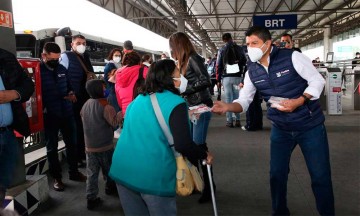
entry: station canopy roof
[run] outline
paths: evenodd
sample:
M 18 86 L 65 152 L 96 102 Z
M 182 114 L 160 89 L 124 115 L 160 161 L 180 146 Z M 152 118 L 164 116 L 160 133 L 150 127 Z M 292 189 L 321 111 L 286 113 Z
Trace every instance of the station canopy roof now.
M 296 15 L 297 21 L 297 27 L 292 29 L 283 29 L 271 30 L 272 38 L 276 40 L 280 39 L 281 35 L 285 33 L 291 34 L 296 41 L 302 46 L 318 41 L 323 39 L 323 32 L 326 27 L 330 27 L 330 36 L 338 34 L 342 32 L 351 30 L 359 26 L 360 18 L 360 0 L 186 0 L 88 0 L 91 2 L 165 37 L 169 37 L 173 33 L 177 31 L 178 19 L 185 19 L 185 31 L 197 47 L 201 48 L 204 41 L 209 53 L 213 53 L 224 44 L 221 38 L 224 33 L 231 33 L 234 40 L 239 44 L 245 44 L 245 33 L 247 29 L 253 25 L 253 19 L 254 15 L 258 16 L 281 15 Z

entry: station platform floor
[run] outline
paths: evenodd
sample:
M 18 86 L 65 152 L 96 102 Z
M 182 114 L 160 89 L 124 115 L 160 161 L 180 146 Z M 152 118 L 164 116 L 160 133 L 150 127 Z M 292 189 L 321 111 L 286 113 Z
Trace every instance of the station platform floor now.
M 271 215 L 271 205 L 269 179 L 269 148 L 270 123 L 264 115 L 264 130 L 253 132 L 244 131 L 239 128 L 225 128 L 225 116 L 213 115 L 209 128 L 207 141 L 209 148 L 214 155 L 214 176 L 217 187 L 216 201 L 219 215 Z M 326 126 L 328 134 L 335 200 L 336 214 L 345 216 L 360 215 L 360 111 L 354 111 L 349 105 L 348 98 L 343 98 L 348 101 L 344 106 L 343 114 L 339 116 L 332 116 L 326 115 Z M 53 215 L 84 215 L 89 216 L 124 215 L 118 198 L 105 195 L 103 179 L 99 178 L 100 190 L 99 195 L 104 201 L 102 206 L 92 211 L 86 210 L 85 183 L 69 181 L 65 164 L 64 166 L 64 181 L 67 189 L 63 192 L 57 192 L 52 189 L 52 180 L 49 176 L 50 193 L 48 201 L 42 203 L 32 215 L 42 216 Z M 300 148 L 296 147 L 292 155 L 290 167 L 288 186 L 288 206 L 292 215 L 318 215 L 310 183 L 310 178 Z M 188 197 L 177 197 L 178 215 L 213 215 L 212 203 L 200 204 L 197 201 L 201 194 L 195 194 Z M 241 123 L 245 125 L 245 114 L 241 118 Z M 80 170 L 85 174 L 85 169 Z

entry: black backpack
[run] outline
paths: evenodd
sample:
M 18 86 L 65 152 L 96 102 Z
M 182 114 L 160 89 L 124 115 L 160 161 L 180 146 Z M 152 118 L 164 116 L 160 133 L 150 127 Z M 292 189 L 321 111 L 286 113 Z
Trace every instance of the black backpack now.
M 144 67 L 141 67 L 139 70 L 139 75 L 137 81 L 136 81 L 134 86 L 133 89 L 133 100 L 140 94 L 143 92 L 143 88 L 145 84 L 145 80 L 143 76 Z
M 223 65 L 225 69 L 226 65 L 227 64 L 231 65 L 235 64 L 239 64 L 239 67 L 243 65 L 241 64 L 245 64 L 244 60 L 245 56 L 242 56 L 242 55 L 238 53 L 237 48 L 238 44 L 237 46 L 236 43 L 231 43 L 224 52 L 223 55 Z M 226 73 L 226 70 L 223 71 Z M 240 70 L 240 72 L 242 72 L 241 69 Z

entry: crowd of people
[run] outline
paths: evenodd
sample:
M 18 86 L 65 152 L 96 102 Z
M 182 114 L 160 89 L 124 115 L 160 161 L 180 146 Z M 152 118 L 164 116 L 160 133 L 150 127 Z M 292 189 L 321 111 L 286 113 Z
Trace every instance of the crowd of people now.
M 104 80 L 86 78 L 93 70 L 89 56 L 86 51 L 86 38 L 80 34 L 72 36 L 71 51 L 61 52 L 57 43 L 49 42 L 44 45 L 41 62 L 41 72 L 45 138 L 50 175 L 53 179 L 53 190 L 64 191 L 67 184 L 63 182 L 61 165 L 58 158 L 58 135 L 60 131 L 66 147 L 66 155 L 70 180 L 86 182 L 87 208 L 91 210 L 99 206 L 103 201 L 98 195 L 98 178 L 101 170 L 105 180 L 105 193 L 118 195 L 126 215 L 176 215 L 175 183 L 176 163 L 172 150 L 154 112 L 150 97 L 155 94 L 166 123 L 173 137 L 175 150 L 184 156 L 202 172 L 205 187 L 198 202 L 202 203 L 211 202 L 210 177 L 216 192 L 212 169 L 209 177 L 206 167 L 201 163 L 204 159 L 207 164 L 212 164 L 214 159 L 206 140 L 212 113 L 226 114 L 226 127 L 254 131 L 263 129 L 261 101 L 267 102 L 267 116 L 272 122 L 270 142 L 271 153 L 270 170 L 270 183 L 273 215 L 290 215 L 286 199 L 286 191 L 291 153 L 297 144 L 301 147 L 308 167 L 318 210 L 321 215 L 334 215 L 334 201 L 329 160 L 329 150 L 323 114 L 318 100 L 325 82 L 310 60 L 294 47 L 291 35 L 286 34 L 281 37 L 281 44 L 272 44 L 270 32 L 264 27 L 253 26 L 246 33 L 247 52 L 233 41 L 230 33 L 225 33 L 222 37 L 224 45 L 216 54 L 205 61 L 196 51 L 188 36 L 182 32 L 176 32 L 169 37 L 170 58 L 164 53 L 157 62 L 148 54 L 141 56 L 134 50 L 132 41 L 125 41 L 123 48 L 116 48 L 110 51 L 104 71 Z M 11 172 L 15 163 L 16 144 L 8 145 L 16 142 L 11 129 L 15 129 L 26 136 L 30 134 L 21 103 L 28 100 L 34 89 L 33 83 L 23 71 L 13 55 L 0 48 L 0 106 L 4 111 L 0 116 L 1 149 L 0 154 L 0 204 L 11 181 Z M 212 108 L 212 112 L 195 113 L 189 110 L 199 105 L 205 105 Z M 123 128 L 116 146 L 113 142 L 114 129 Z M 241 126 L 240 115 L 246 111 L 246 125 Z M 78 168 L 86 166 L 86 174 L 81 173 Z M 224 91 L 224 103 L 221 97 L 222 87 Z M 11 78 L 5 74 L 11 70 Z M 280 102 L 272 102 L 275 96 Z M 214 90 L 217 85 L 217 98 Z

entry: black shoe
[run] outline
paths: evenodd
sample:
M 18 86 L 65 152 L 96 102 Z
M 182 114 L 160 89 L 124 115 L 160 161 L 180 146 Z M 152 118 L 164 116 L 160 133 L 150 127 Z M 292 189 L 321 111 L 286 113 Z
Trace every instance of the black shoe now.
M 94 199 L 88 199 L 87 202 L 87 209 L 89 210 L 93 210 L 95 208 L 99 207 L 102 203 L 103 201 L 98 197 Z
M 110 196 L 114 196 L 118 197 L 118 193 L 116 187 L 115 188 L 109 187 L 110 188 L 106 187 L 105 190 L 105 194 Z
M 55 191 L 64 191 L 65 187 L 65 186 L 62 181 L 61 179 L 54 179 L 53 187 Z
M 204 192 L 201 196 L 198 201 L 200 204 L 206 203 L 211 201 L 212 197 L 211 199 L 211 193 L 207 192 L 204 191 Z
M 226 125 L 226 127 L 233 128 L 234 127 L 233 122 L 227 122 Z
M 69 179 L 75 181 L 82 182 L 86 182 L 87 178 L 87 177 L 80 172 L 76 172 L 76 173 L 69 174 Z
M 235 127 L 241 127 L 241 125 L 240 120 L 236 120 L 235 123 Z

